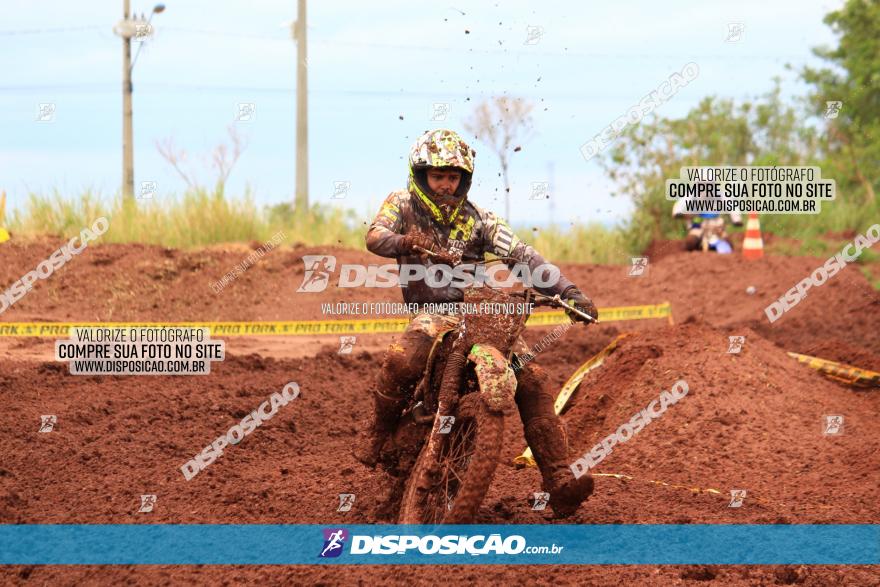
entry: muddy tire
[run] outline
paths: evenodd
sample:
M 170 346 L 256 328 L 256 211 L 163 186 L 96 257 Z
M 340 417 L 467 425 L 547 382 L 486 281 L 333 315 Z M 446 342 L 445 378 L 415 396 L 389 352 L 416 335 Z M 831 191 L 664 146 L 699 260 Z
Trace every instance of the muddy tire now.
M 455 423 L 448 434 L 438 434 L 439 425 L 436 421 L 423 446 L 404 490 L 398 521 L 402 524 L 465 524 L 473 521 L 491 482 L 500 456 L 504 426 L 504 414 L 490 412 L 478 393 L 471 393 L 461 398 Z

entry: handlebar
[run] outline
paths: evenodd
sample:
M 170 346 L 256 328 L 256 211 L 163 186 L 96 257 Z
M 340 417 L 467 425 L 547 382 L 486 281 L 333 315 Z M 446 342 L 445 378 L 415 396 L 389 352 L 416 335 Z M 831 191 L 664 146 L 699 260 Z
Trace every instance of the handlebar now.
M 559 307 L 565 310 L 573 313 L 591 322 L 598 324 L 599 320 L 580 310 L 565 303 L 559 294 L 552 296 L 548 296 L 531 290 L 526 292 L 511 292 L 509 296 L 526 298 L 529 293 L 535 297 L 534 306 L 546 306 Z
M 416 245 L 413 249 L 428 256 L 451 265 L 456 264 L 456 260 L 450 256 L 447 252 L 443 251 L 439 252 L 432 251 Z M 471 264 L 476 265 L 488 264 L 497 262 L 518 261 L 518 259 L 511 257 L 498 257 L 490 260 L 474 261 L 470 261 Z
M 559 294 L 550 297 L 530 289 L 532 295 L 536 298 L 534 302 L 535 306 L 547 306 L 560 307 L 581 317 L 591 322 L 598 324 L 599 320 L 580 310 L 565 303 Z M 450 264 L 456 262 L 446 252 L 436 252 L 417 246 L 414 249 L 438 260 L 444 261 Z M 498 261 L 518 260 L 511 257 L 500 257 L 496 259 L 479 261 L 474 261 L 473 264 L 486 264 Z M 510 292 L 511 297 L 519 297 L 526 298 L 528 292 Z

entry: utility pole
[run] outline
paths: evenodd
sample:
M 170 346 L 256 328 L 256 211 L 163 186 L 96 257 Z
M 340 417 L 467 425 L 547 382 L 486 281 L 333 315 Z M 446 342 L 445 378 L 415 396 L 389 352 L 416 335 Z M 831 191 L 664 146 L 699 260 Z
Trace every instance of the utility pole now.
M 133 142 L 132 72 L 134 65 L 131 54 L 131 37 L 137 37 L 142 41 L 152 34 L 151 22 L 153 15 L 163 12 L 166 7 L 162 4 L 155 5 L 150 15 L 149 19 L 145 20 L 143 14 L 139 18 L 131 18 L 130 0 L 123 0 L 123 18 L 114 28 L 114 32 L 122 38 L 123 44 L 123 162 L 122 188 L 123 200 L 128 202 L 134 198 L 134 175 Z M 141 44 L 135 57 L 135 62 L 142 46 Z
M 132 107 L 131 54 L 131 34 L 122 34 L 123 48 L 123 165 L 122 186 L 123 200 L 128 201 L 132 199 L 134 194 L 133 132 Z M 123 17 L 123 22 L 130 22 L 130 0 L 124 0 Z
M 292 24 L 292 35 L 296 43 L 297 62 L 296 81 L 296 185 L 295 198 L 295 209 L 298 213 L 307 211 L 309 206 L 308 175 L 308 148 L 307 63 L 306 10 L 306 0 L 298 0 L 297 20 Z
M 554 174 L 555 167 L 554 163 L 551 161 L 547 163 L 550 199 L 548 203 L 549 205 L 549 221 L 551 227 L 555 226 L 555 213 L 555 200 L 557 196 L 555 181 L 555 172 Z

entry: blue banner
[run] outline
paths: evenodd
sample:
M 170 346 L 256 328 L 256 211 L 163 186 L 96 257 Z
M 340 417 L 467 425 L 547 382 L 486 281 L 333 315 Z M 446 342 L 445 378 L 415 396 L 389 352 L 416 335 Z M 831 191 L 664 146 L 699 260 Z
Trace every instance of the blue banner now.
M 461 525 L 439 526 L 369 525 L 156 525 L 0 525 L 0 564 L 275 564 L 282 565 L 329 564 L 738 564 L 754 565 L 777 564 L 880 564 L 880 525 Z

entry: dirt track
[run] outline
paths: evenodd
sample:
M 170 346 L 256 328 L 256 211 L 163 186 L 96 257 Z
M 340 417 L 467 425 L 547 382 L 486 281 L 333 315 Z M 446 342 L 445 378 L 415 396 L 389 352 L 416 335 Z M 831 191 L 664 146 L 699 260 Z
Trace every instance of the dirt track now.
M 751 264 L 739 258 L 676 253 L 652 263 L 647 277 L 627 277 L 625 267 L 562 266 L 563 271 L 602 307 L 671 301 L 676 325 L 659 320 L 574 328 L 537 358 L 557 387 L 583 362 L 621 332 L 633 332 L 601 368 L 586 378 L 565 417 L 574 454 L 586 451 L 678 379 L 688 380 L 690 394 L 599 465 L 598 472 L 629 474 L 633 481 L 600 476 L 595 495 L 569 523 L 877 523 L 880 519 L 880 393 L 854 390 L 830 381 L 786 356 L 786 349 L 880 370 L 880 297 L 853 266 L 838 274 L 771 326 L 762 309 L 821 264 L 824 259 L 771 257 Z M 383 348 L 394 336 L 360 338 L 353 355 L 336 355 L 337 338 L 227 339 L 228 358 L 207 377 L 73 377 L 51 359 L 51 340 L 0 338 L 0 393 L 11 417 L 0 423 L 6 441 L 0 451 L 0 523 L 381 523 L 374 512 L 388 484 L 382 474 L 364 471 L 348 452 L 370 406 L 365 383 L 374 376 Z M 295 294 L 302 277 L 301 254 L 333 253 L 341 262 L 382 262 L 376 257 L 351 251 L 282 248 L 272 252 L 218 295 L 209 286 L 248 254 L 246 248 L 184 252 L 130 245 L 91 247 L 1 316 L 1 321 L 244 320 L 320 319 L 320 302 L 398 300 L 393 290 L 329 290 L 320 294 Z M 877 568 L 645 567 L 443 567 L 444 580 L 615 585 L 625 582 L 674 584 L 700 580 L 723 584 L 879 584 Z M 60 584 L 121 582 L 342 582 L 337 570 L 323 568 L 19 567 L 0 570 L 5 580 Z M 525 498 L 541 484 L 536 469 L 516 470 L 509 463 L 525 446 L 517 420 L 508 426 L 503 456 L 478 521 L 489 523 L 560 523 L 547 514 L 531 511 Z M 301 384 L 302 396 L 190 482 L 185 481 L 178 467 L 291 379 Z M 8 243 L 0 247 L 0 286 L 6 287 L 50 254 L 59 243 L 47 241 L 26 246 Z M 366 568 L 347 573 L 369 582 L 435 583 L 436 568 Z M 824 414 L 845 415 L 844 435 L 823 436 L 821 426 Z M 39 414 L 58 414 L 56 432 L 38 435 Z M 155 513 L 136 514 L 143 492 L 159 496 Z M 337 513 L 338 493 L 356 493 L 356 507 L 349 513 Z M 744 508 L 727 508 L 731 487 L 749 491 Z M 746 335 L 747 341 L 740 355 L 727 353 L 729 335 Z M 722 496 L 653 484 L 652 479 L 686 487 L 721 490 Z M 527 339 L 535 343 L 547 330 L 530 329 Z

